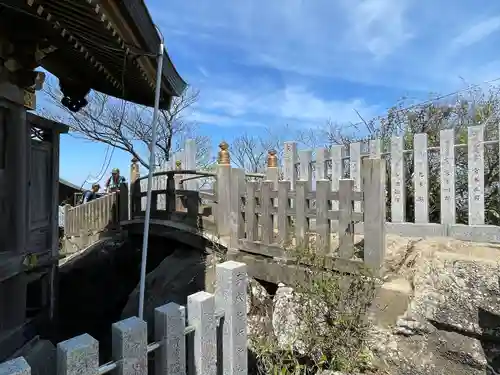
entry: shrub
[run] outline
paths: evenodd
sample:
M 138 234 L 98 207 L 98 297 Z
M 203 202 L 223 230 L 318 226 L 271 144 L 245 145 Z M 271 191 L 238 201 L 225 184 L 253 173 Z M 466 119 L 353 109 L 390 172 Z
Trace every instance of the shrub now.
M 320 255 L 310 247 L 300 246 L 289 250 L 293 257 L 293 265 L 297 275 L 293 288 L 280 288 L 275 298 L 275 309 L 273 313 L 273 322 L 274 332 L 256 331 L 250 335 L 250 344 L 259 362 L 259 374 L 315 374 L 319 371 L 326 370 L 349 372 L 367 370 L 370 366 L 370 354 L 365 346 L 368 324 L 366 317 L 367 310 L 374 298 L 376 283 L 376 279 L 370 276 L 367 270 L 357 275 L 350 275 L 338 273 L 324 268 L 328 257 Z

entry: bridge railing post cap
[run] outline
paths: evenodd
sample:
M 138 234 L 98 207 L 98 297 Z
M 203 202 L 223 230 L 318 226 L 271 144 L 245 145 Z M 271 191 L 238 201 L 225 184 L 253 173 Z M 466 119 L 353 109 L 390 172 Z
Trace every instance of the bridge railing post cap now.
M 220 150 L 218 154 L 218 164 L 223 165 L 229 165 L 230 163 L 229 146 L 227 142 L 223 141 L 219 144 L 219 146 Z
M 277 151 L 273 149 L 272 149 L 268 151 L 267 166 L 270 167 L 277 167 Z

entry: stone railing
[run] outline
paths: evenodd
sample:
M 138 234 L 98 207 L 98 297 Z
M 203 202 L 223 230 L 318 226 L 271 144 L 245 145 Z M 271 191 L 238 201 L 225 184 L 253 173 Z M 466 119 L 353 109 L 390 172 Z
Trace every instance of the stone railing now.
M 332 267 L 355 271 L 367 267 L 379 271 L 384 258 L 386 245 L 385 201 L 386 187 L 386 162 L 380 158 L 365 158 L 359 166 L 359 186 L 354 179 L 339 179 L 331 182 L 325 174 L 314 182 L 309 169 L 302 171 L 299 179 L 283 181 L 279 171 L 277 153 L 273 150 L 269 152 L 265 174 L 246 173 L 243 169 L 231 167 L 227 144 L 222 142 L 217 165 L 214 172 L 181 169 L 183 164 L 177 160 L 175 169 L 155 173 L 152 194 L 151 218 L 180 221 L 184 224 L 203 226 L 204 230 L 209 229 L 210 234 L 222 239 L 231 249 L 264 256 L 286 258 L 288 246 L 314 246 L 315 251 L 329 256 L 333 263 Z M 131 195 L 132 216 L 136 218 L 145 215 L 146 177 L 139 178 L 136 174 Z M 213 190 L 205 191 L 188 190 L 184 184 L 196 178 L 214 178 Z M 364 245 L 361 258 L 356 250 L 354 238 L 356 225 L 363 225 Z M 211 216 L 214 224 L 210 227 L 206 221 L 200 224 L 200 216 Z
M 193 366 L 189 373 L 195 375 L 215 375 L 219 373 L 239 375 L 247 374 L 247 317 L 246 313 L 247 293 L 247 273 L 245 264 L 233 261 L 229 261 L 216 266 L 217 285 L 215 295 L 202 291 L 189 296 L 186 307 L 171 302 L 154 310 L 155 341 L 148 344 L 146 322 L 136 317 L 126 319 L 112 325 L 113 361 L 99 366 L 99 342 L 87 333 L 62 342 L 57 345 L 57 359 L 52 363 L 47 363 L 48 372 L 60 375 L 89 374 L 104 374 L 113 372 L 119 375 L 148 375 L 148 354 L 154 352 L 155 374 L 170 375 L 186 374 L 188 356 Z M 25 358 L 19 357 L 0 364 L 0 375 L 31 375 L 31 369 Z M 222 348 L 222 355 L 218 358 L 218 348 Z M 187 348 L 188 336 L 191 345 Z M 222 335 L 218 335 L 219 329 Z
M 100 197 L 87 203 L 81 204 L 74 207 L 66 205 L 64 209 L 64 228 L 66 236 L 79 236 L 82 232 L 87 233 L 101 231 L 110 226 L 116 223 L 118 216 L 118 193 L 111 193 L 111 194 Z
M 119 229 L 120 221 L 128 217 L 128 186 L 122 183 L 119 193 L 114 193 L 108 194 L 86 203 L 73 207 L 69 205 L 64 206 L 64 230 L 63 253 L 71 253 L 82 249 L 93 244 L 103 237 L 109 231 L 113 231 Z

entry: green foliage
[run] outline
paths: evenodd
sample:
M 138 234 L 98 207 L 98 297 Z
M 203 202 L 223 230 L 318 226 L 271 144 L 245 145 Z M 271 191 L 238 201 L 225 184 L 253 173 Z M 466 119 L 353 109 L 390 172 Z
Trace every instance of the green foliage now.
M 468 218 L 467 130 L 468 126 L 485 125 L 485 140 L 499 140 L 498 128 L 500 109 L 500 99 L 497 88 L 493 88 L 489 91 L 471 90 L 452 98 L 430 101 L 422 105 L 410 106 L 404 98 L 388 110 L 384 116 L 363 122 L 369 134 L 368 138 L 356 136 L 364 131 L 358 128 L 355 134 L 348 134 L 346 127 L 330 127 L 323 138 L 329 139 L 331 143 L 347 144 L 354 142 L 378 138 L 382 140 L 383 150 L 390 150 L 390 140 L 392 136 L 403 136 L 406 150 L 413 150 L 413 138 L 416 133 L 427 133 L 429 147 L 438 147 L 441 129 L 455 129 L 455 145 L 464 145 L 455 148 L 456 212 L 458 223 L 467 224 Z M 499 196 L 499 153 L 498 144 L 485 144 L 485 202 L 486 224 L 500 225 Z M 428 152 L 429 176 L 429 208 L 430 222 L 440 222 L 440 157 L 438 149 Z M 413 180 L 414 162 L 412 153 L 405 153 L 406 215 L 406 221 L 410 222 L 414 220 L 414 184 Z M 387 187 L 390 192 L 390 167 L 387 171 Z M 390 199 L 387 201 L 387 217 L 390 221 Z M 388 156 L 388 166 L 391 161 Z
M 362 371 L 370 368 L 371 356 L 365 345 L 369 324 L 366 319 L 367 310 L 374 298 L 376 279 L 368 276 L 368 270 L 361 275 L 350 275 L 333 272 L 324 266 L 329 263 L 327 257 L 320 255 L 310 247 L 301 246 L 289 250 L 294 260 L 294 266 L 297 271 L 296 281 L 293 286 L 293 297 L 286 311 L 282 311 L 285 320 L 290 319 L 289 314 L 294 315 L 297 323 L 288 333 L 290 340 L 285 347 L 271 334 L 258 334 L 250 337 L 251 343 L 260 365 L 260 374 L 315 374 L 321 370 L 330 370 L 347 372 Z

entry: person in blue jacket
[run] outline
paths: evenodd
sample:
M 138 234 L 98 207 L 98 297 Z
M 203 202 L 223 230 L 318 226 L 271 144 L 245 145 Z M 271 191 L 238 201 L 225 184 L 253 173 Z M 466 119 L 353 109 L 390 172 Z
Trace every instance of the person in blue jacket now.
M 91 188 L 90 190 L 85 191 L 85 192 L 82 197 L 82 199 L 80 203 L 81 204 L 87 203 L 97 198 L 97 194 L 100 189 L 100 185 L 96 183 L 94 183 Z

